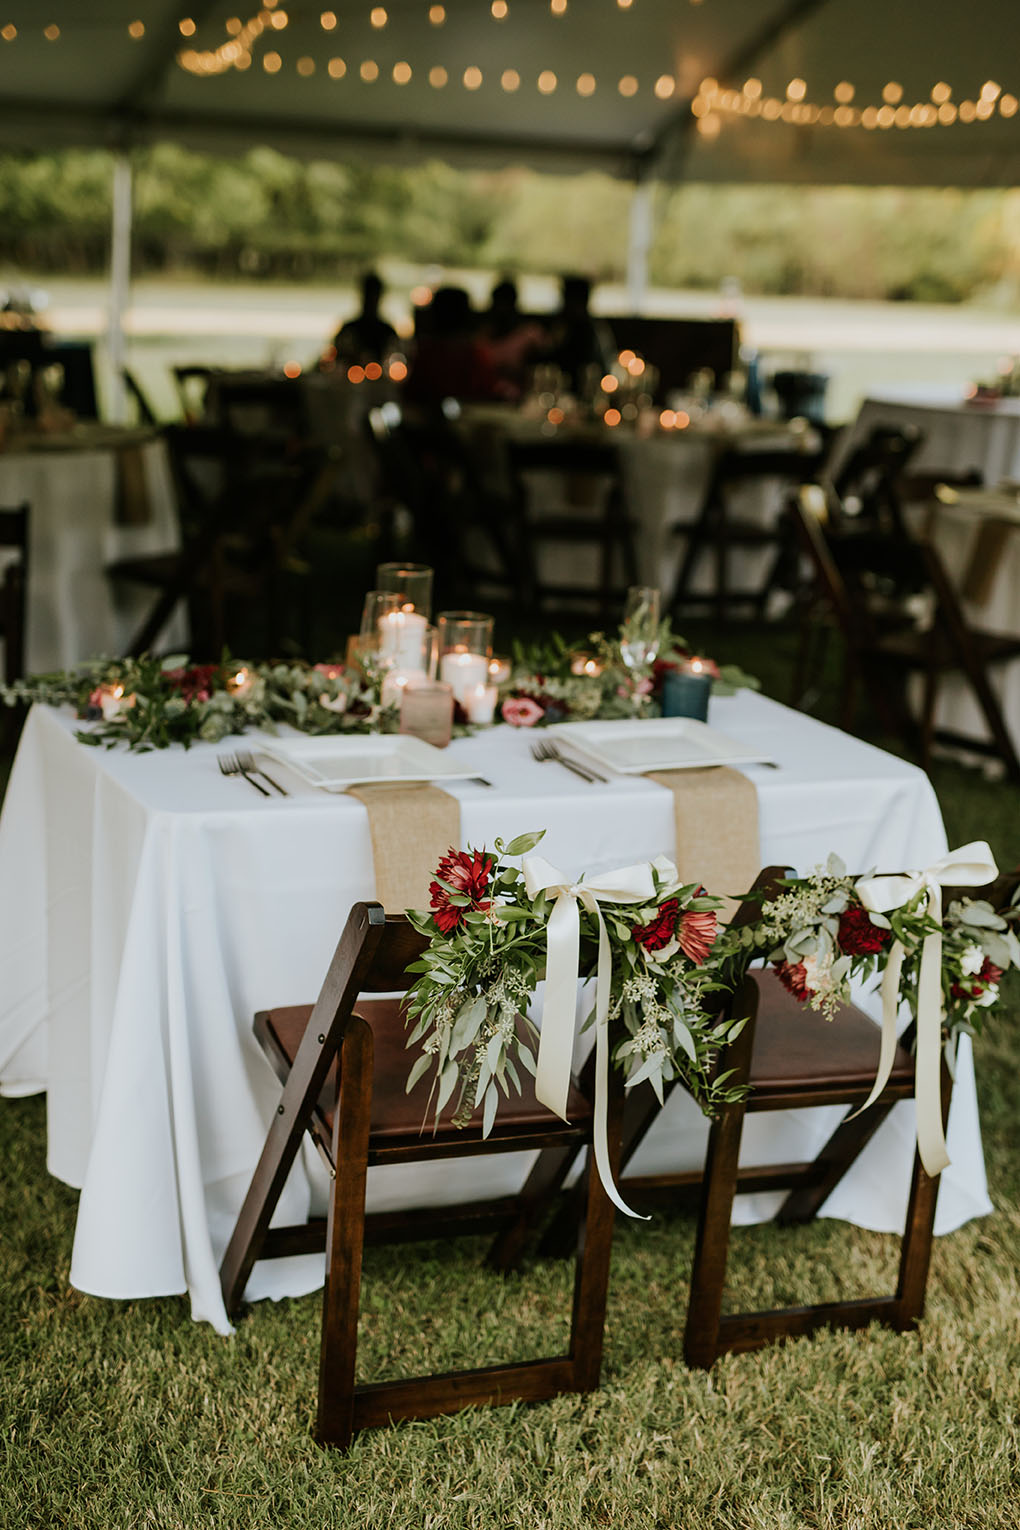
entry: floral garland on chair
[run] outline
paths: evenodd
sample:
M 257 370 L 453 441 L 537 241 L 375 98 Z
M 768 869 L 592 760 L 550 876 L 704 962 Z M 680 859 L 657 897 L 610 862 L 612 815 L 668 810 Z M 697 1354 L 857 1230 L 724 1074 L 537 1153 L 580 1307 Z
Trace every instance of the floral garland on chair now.
M 407 1078 L 409 1091 L 432 1069 L 431 1103 L 437 1117 L 457 1090 L 454 1120 L 463 1125 L 481 1107 L 484 1136 L 490 1133 L 500 1096 L 521 1088 L 520 1069 L 535 1075 L 538 1032 L 524 1016 L 539 981 L 546 977 L 552 899 L 544 892 L 529 894 L 524 871 L 508 859 L 527 855 L 543 837 L 543 831 L 494 842 L 494 852 L 450 850 L 437 867 L 429 909 L 407 915 L 429 942 L 421 958 L 407 969 L 418 976 L 407 997 L 408 1048 L 421 1047 Z M 664 1083 L 679 1078 L 708 1113 L 737 1095 L 713 1069 L 720 1047 L 738 1032 L 743 1022 L 719 1021 L 706 997 L 720 986 L 711 958 L 717 931 L 717 899 L 680 880 L 673 864 L 661 857 L 648 867 L 650 895 L 641 903 L 605 903 L 602 910 L 613 956 L 608 1017 L 617 1024 L 613 1060 L 625 1071 L 628 1088 L 646 1079 L 662 1100 Z M 595 976 L 599 931 L 592 911 L 580 908 L 580 979 Z
M 905 948 L 900 991 L 915 1016 L 921 955 L 926 937 L 941 929 L 942 943 L 941 986 L 945 1028 L 950 1042 L 959 1034 L 979 1034 L 985 1013 L 999 1001 L 1001 979 L 1009 968 L 1020 970 L 1020 883 L 1006 909 L 997 909 L 985 898 L 968 896 L 950 902 L 940 926 L 930 916 L 923 892 L 919 891 L 905 904 L 884 914 L 865 905 L 860 889 L 870 878 L 849 875 L 838 857 L 830 856 L 827 865 L 806 878 L 781 879 L 779 895 L 764 902 L 757 922 L 723 933 L 716 956 L 722 962 L 738 957 L 742 970 L 756 957 L 764 957 L 787 989 L 798 999 L 832 1020 L 840 1004 L 849 1002 L 851 980 L 872 978 L 885 971 L 894 941 Z

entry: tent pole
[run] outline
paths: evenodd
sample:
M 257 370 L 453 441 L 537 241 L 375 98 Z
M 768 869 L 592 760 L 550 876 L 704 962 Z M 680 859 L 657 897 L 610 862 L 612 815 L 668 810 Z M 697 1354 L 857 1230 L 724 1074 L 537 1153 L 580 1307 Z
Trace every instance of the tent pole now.
M 629 218 L 626 281 L 630 312 L 636 315 L 643 311 L 648 287 L 649 255 L 654 233 L 654 203 L 656 183 L 652 178 L 646 178 L 635 182 L 630 207 Z
M 123 375 L 126 359 L 124 324 L 130 297 L 132 217 L 132 165 L 129 153 L 119 149 L 114 155 L 112 190 L 112 213 L 109 278 L 109 304 L 107 334 L 107 351 L 110 370 L 108 405 L 109 419 L 119 424 L 125 421 L 127 401 Z

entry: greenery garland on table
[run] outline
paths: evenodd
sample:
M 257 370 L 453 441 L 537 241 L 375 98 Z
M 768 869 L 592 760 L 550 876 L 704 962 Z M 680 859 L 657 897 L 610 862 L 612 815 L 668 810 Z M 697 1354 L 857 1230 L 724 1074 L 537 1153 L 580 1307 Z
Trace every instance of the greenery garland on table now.
M 371 670 L 355 670 L 339 664 L 277 663 L 249 664 L 227 658 L 217 664 L 191 664 L 186 655 L 89 661 L 70 671 L 41 676 L 3 688 L 6 703 L 33 702 L 55 705 L 70 703 L 90 726 L 76 735 L 82 743 L 111 747 L 124 741 L 131 750 L 161 749 L 178 742 L 186 747 L 198 740 L 214 743 L 252 727 L 272 732 L 283 723 L 310 734 L 396 732 L 399 726 L 398 707 L 380 705 L 381 676 Z
M 662 1100 L 664 1083 L 679 1079 L 708 1116 L 741 1092 L 714 1070 L 722 1044 L 739 1034 L 746 1017 L 721 1020 L 708 994 L 736 987 L 752 962 L 765 959 L 791 993 L 831 1021 L 850 996 L 851 979 L 870 979 L 884 972 L 895 940 L 905 948 L 900 993 L 916 1017 L 919 964 L 925 939 L 937 929 L 922 890 L 887 917 L 866 907 L 859 890 L 866 878 L 850 876 L 836 856 L 806 878 L 785 878 L 754 920 L 738 928 L 717 924 L 718 901 L 693 884 L 681 884 L 674 866 L 663 857 L 650 864 L 655 892 L 645 904 L 602 904 L 613 956 L 609 1011 L 614 1062 L 625 1070 L 627 1088 L 647 1080 Z M 408 971 L 417 975 L 407 999 L 408 1048 L 419 1049 L 409 1072 L 407 1091 L 432 1072 L 430 1103 L 437 1116 L 456 1092 L 455 1121 L 462 1126 L 481 1107 L 484 1135 L 490 1132 L 502 1095 L 521 1088 L 520 1068 L 535 1074 L 537 1030 L 525 1016 L 538 982 L 545 977 L 551 899 L 529 896 L 522 871 L 508 861 L 528 854 L 543 836 L 544 830 L 481 850 L 449 850 L 436 869 L 429 910 L 408 914 L 430 945 Z M 947 1043 L 961 1033 L 974 1034 L 999 997 L 999 983 L 1007 967 L 1020 970 L 1020 884 L 1005 909 L 970 895 L 950 902 L 942 924 L 942 990 Z M 598 936 L 594 915 L 581 907 L 580 979 L 594 976 Z
M 111 746 L 121 743 L 138 752 L 200 741 L 215 743 L 251 728 L 274 732 L 281 723 L 310 734 L 392 733 L 399 730 L 399 705 L 381 703 L 385 670 L 369 658 L 356 667 L 339 663 L 277 662 L 250 663 L 226 657 L 217 664 L 193 664 L 185 653 L 162 658 L 92 659 L 73 668 L 0 687 L 0 696 L 7 705 L 36 702 L 53 705 L 71 704 L 89 727 L 76 735 L 84 744 Z M 663 625 L 659 660 L 641 670 L 628 670 L 622 660 L 619 641 L 596 634 L 589 640 L 593 651 L 581 657 L 591 672 L 571 673 L 579 654 L 556 634 L 545 644 L 517 648 L 512 673 L 500 689 L 501 719 L 519 725 L 599 718 L 643 718 L 659 715 L 658 696 L 665 671 L 682 663 L 690 650 Z M 701 661 L 715 678 L 716 693 L 728 693 L 742 685 L 758 689 L 758 681 L 733 666 L 718 668 L 708 659 Z M 456 720 L 462 729 L 466 726 L 462 712 Z
M 660 625 L 656 658 L 647 665 L 630 669 L 623 661 L 619 636 L 611 639 L 601 632 L 591 634 L 584 649 L 569 645 L 557 633 L 543 643 L 514 644 L 511 676 L 500 689 L 500 715 L 511 725 L 529 727 L 598 719 L 650 718 L 661 715 L 661 694 L 666 673 L 690 664 L 696 652 L 686 640 L 673 633 L 668 619 Z M 735 665 L 719 665 L 705 656 L 699 658 L 703 671 L 713 679 L 712 695 L 733 695 L 739 688 L 760 689 L 760 681 Z

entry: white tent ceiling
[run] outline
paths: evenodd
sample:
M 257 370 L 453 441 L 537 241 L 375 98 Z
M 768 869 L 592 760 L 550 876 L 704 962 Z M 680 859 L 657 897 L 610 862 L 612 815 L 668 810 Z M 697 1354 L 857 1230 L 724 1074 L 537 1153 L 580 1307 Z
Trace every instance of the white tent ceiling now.
M 1020 181 L 1020 114 L 1009 115 L 1011 97 L 1020 95 L 1020 0 L 715 0 L 495 0 L 444 0 L 442 24 L 430 21 L 431 0 L 380 0 L 386 24 L 373 26 L 372 0 L 278 0 L 259 13 L 252 0 L 5 0 L 0 23 L 0 147 L 31 150 L 69 143 L 127 145 L 162 137 L 227 153 L 260 142 L 303 155 L 379 157 L 406 161 L 433 155 L 466 164 L 517 164 L 708 180 L 1007 185 Z M 901 108 L 928 102 L 940 81 L 952 88 L 952 103 L 978 102 L 987 81 L 1001 88 L 986 120 L 929 126 L 829 124 L 841 82 L 854 85 L 852 113 L 883 107 L 883 88 L 893 81 L 902 87 Z M 723 112 L 704 135 L 690 111 L 701 81 L 709 76 L 736 92 L 753 76 L 780 106 L 791 80 L 804 82 L 802 114 L 825 108 L 821 121 L 797 124 Z M 210 53 L 237 40 L 227 23 L 262 21 L 246 68 L 197 75 L 180 64 L 186 50 Z M 503 88 L 507 69 L 520 75 L 515 91 Z M 578 93 L 581 76 L 593 77 L 593 93 Z M 744 114 L 753 98 L 733 96 Z

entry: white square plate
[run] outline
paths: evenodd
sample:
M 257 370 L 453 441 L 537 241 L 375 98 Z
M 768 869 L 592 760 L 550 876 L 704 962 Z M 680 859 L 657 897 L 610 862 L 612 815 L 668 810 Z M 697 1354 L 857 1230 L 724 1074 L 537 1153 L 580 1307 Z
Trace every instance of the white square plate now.
M 327 791 L 341 791 L 352 785 L 462 779 L 471 778 L 472 769 L 460 766 L 437 748 L 410 735 L 367 734 L 350 736 L 321 736 L 260 745 L 259 752 L 281 763 L 311 785 Z
M 756 763 L 773 763 L 766 754 L 749 749 L 698 720 L 686 718 L 658 718 L 645 720 L 613 720 L 558 724 L 545 731 L 555 735 L 560 744 L 620 773 L 640 773 L 657 769 L 676 769 Z

